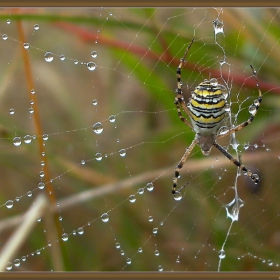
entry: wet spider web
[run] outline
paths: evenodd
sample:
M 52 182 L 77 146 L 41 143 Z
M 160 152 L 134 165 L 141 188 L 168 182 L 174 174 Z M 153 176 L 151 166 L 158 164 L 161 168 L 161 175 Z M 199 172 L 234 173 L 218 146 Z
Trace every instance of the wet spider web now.
M 155 9 L 115 8 L 64 9 L 23 9 L 16 13 L 3 9 L 1 17 L 1 142 L 1 249 L 0 262 L 4 271 L 48 271 L 57 270 L 80 271 L 278 271 L 280 239 L 278 199 L 279 195 L 279 93 L 277 68 L 279 41 L 277 34 L 279 19 L 279 9 L 159 8 Z M 260 177 L 260 183 L 255 185 L 221 154 L 213 148 L 209 157 L 204 157 L 196 146 L 183 168 L 178 183 L 185 186 L 180 199 L 174 200 L 171 189 L 175 166 L 194 137 L 194 133 L 179 120 L 174 104 L 176 81 L 176 67 L 193 37 L 195 41 L 182 68 L 183 93 L 187 101 L 192 89 L 205 79 L 215 78 L 228 89 L 228 114 L 225 126 L 234 126 L 249 118 L 249 107 L 259 95 L 250 65 L 256 69 L 263 96 L 263 102 L 252 125 L 218 142 L 229 152 Z

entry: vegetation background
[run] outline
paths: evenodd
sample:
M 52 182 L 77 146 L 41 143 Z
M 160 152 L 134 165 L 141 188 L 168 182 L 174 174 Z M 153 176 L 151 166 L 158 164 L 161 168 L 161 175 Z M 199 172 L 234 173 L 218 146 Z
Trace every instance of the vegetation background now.
M 184 198 L 179 202 L 174 201 L 170 193 L 174 167 L 195 135 L 178 118 L 173 104 L 176 85 L 176 69 L 185 50 L 195 33 L 196 39 L 182 72 L 186 100 L 192 88 L 204 79 L 221 75 L 220 60 L 224 58 L 220 47 L 214 44 L 214 33 L 211 21 L 217 18 L 217 9 L 145 8 L 80 8 L 29 8 L 13 9 L 0 8 L 0 32 L 9 38 L 0 42 L 0 110 L 1 132 L 0 151 L 1 205 L 0 241 L 3 247 L 14 232 L 21 218 L 39 194 L 45 193 L 50 202 L 44 212 L 52 213 L 55 222 L 52 227 L 47 225 L 44 218 L 38 222 L 13 256 L 12 269 L 22 271 L 48 271 L 57 269 L 71 271 L 150 271 L 161 270 L 216 271 L 218 266 L 218 251 L 222 248 L 231 220 L 226 217 L 225 204 L 233 200 L 236 168 L 214 149 L 209 157 L 203 157 L 197 146 L 182 170 L 181 184 L 189 181 Z M 279 212 L 279 139 L 280 135 L 279 116 L 279 22 L 278 9 L 225 8 L 220 16 L 225 28 L 225 36 L 217 37 L 224 48 L 230 69 L 223 72 L 223 76 L 232 88 L 232 112 L 238 112 L 238 124 L 249 117 L 248 107 L 259 94 L 249 66 L 251 63 L 258 71 L 258 77 L 263 95 L 263 102 L 253 124 L 238 133 L 239 149 L 243 162 L 260 175 L 261 181 L 256 187 L 245 177 L 238 178 L 238 193 L 244 204 L 225 245 L 226 256 L 221 265 L 221 271 L 278 270 L 280 242 Z M 155 189 L 151 192 L 145 191 L 144 195 L 136 194 L 138 190 L 154 179 Z M 57 251 L 48 246 L 51 231 L 58 234 Z M 92 124 L 102 122 L 105 131 L 99 135 L 92 133 Z M 97 65 L 96 71 L 89 71 L 83 62 L 94 61 Z M 37 189 L 42 169 L 46 176 L 41 180 L 46 183 L 43 191 Z M 46 50 L 54 53 L 54 60 L 48 64 L 44 58 Z M 236 155 L 228 138 L 220 142 Z M 24 143 L 25 135 L 37 135 L 29 145 Z M 110 221 L 104 224 L 99 217 L 107 211 Z M 13 145 L 13 137 L 21 137 L 22 143 L 19 147 Z M 94 159 L 97 152 L 104 154 L 100 163 Z M 10 210 L 4 206 L 8 200 L 13 200 L 13 206 Z M 131 204 L 127 198 L 134 193 L 137 201 Z M 126 149 L 126 157 L 119 157 L 119 149 Z M 59 237 L 66 232 L 69 238 L 66 243 Z M 116 121 L 112 124 L 107 118 L 116 114 Z M 91 51 L 97 51 L 98 58 L 90 57 Z M 158 227 L 159 233 L 152 235 L 152 229 Z M 60 60 L 59 54 L 65 54 L 66 60 Z M 98 100 L 98 106 L 91 104 L 94 99 Z M 147 222 L 150 215 L 154 218 L 152 223 Z M 43 140 L 43 134 L 48 134 L 48 140 Z M 77 229 L 82 227 L 83 234 L 79 234 Z M 136 253 L 140 246 L 144 253 Z M 28 41 L 29 49 L 22 47 Z M 34 31 L 35 23 L 41 27 Z M 16 114 L 9 114 L 12 107 Z M 24 262 L 21 256 L 28 256 Z M 31 115 L 30 108 L 36 110 Z

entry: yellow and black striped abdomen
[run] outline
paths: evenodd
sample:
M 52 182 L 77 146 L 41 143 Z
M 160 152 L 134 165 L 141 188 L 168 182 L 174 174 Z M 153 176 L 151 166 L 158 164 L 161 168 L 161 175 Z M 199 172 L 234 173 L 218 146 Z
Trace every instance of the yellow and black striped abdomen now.
M 204 135 L 216 134 L 221 125 L 223 120 L 225 116 L 225 111 L 226 99 L 227 95 L 226 92 L 226 88 L 222 85 L 218 84 L 217 79 L 211 79 L 210 81 L 206 80 L 198 85 L 192 93 L 192 95 L 188 105 L 188 108 L 190 112 L 191 121 L 195 132 Z

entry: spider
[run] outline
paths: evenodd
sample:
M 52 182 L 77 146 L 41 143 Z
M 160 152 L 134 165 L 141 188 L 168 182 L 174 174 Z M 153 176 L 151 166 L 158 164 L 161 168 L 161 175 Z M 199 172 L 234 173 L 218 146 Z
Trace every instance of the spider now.
M 243 174 L 251 178 L 252 181 L 257 184 L 259 181 L 259 176 L 253 173 L 249 170 L 229 153 L 220 145 L 216 141 L 226 136 L 241 130 L 248 125 L 251 124 L 262 102 L 262 93 L 258 82 L 256 70 L 250 65 L 255 79 L 258 90 L 259 96 L 250 107 L 249 111 L 251 115 L 249 119 L 238 125 L 221 132 L 219 132 L 224 120 L 226 113 L 226 106 L 227 92 L 226 87 L 218 83 L 217 79 L 213 78 L 209 80 L 205 80 L 196 87 L 194 91 L 191 92 L 191 98 L 189 99 L 189 103 L 186 104 L 182 93 L 181 70 L 186 57 L 194 41 L 194 38 L 187 48 L 183 57 L 177 69 L 177 87 L 175 91 L 177 95 L 174 103 L 176 107 L 179 119 L 192 129 L 195 133 L 195 138 L 186 150 L 181 159 L 175 168 L 175 176 L 173 179 L 172 194 L 180 194 L 182 187 L 178 190 L 177 187 L 177 182 L 180 175 L 180 171 L 194 147 L 196 145 L 200 146 L 202 153 L 207 156 L 210 152 L 213 145 L 216 148 L 243 172 Z M 190 120 L 186 119 L 182 114 L 182 109 L 186 114 Z

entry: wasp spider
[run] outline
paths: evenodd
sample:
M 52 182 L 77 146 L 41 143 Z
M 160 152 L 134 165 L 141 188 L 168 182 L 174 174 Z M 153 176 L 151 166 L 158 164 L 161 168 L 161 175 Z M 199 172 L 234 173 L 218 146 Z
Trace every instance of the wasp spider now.
M 213 145 L 215 147 L 221 152 L 247 176 L 251 178 L 254 183 L 259 183 L 259 176 L 254 174 L 230 154 L 220 145 L 215 141 L 236 132 L 244 128 L 252 122 L 261 104 L 262 96 L 255 69 L 250 65 L 253 72 L 253 75 L 256 81 L 256 85 L 258 89 L 259 96 L 250 107 L 249 111 L 251 115 L 248 120 L 232 128 L 230 128 L 222 132 L 219 132 L 224 120 L 226 113 L 226 106 L 227 92 L 226 88 L 222 85 L 214 78 L 206 80 L 198 85 L 191 93 L 191 97 L 187 105 L 182 94 L 181 70 L 186 57 L 195 39 L 193 39 L 187 49 L 177 69 L 177 87 L 176 91 L 177 95 L 174 103 L 177 109 L 178 115 L 181 121 L 191 128 L 195 133 L 195 138 L 185 152 L 175 169 L 175 176 L 173 180 L 172 194 L 179 194 L 181 189 L 177 190 L 177 182 L 180 175 L 180 171 L 195 145 L 199 145 L 203 154 L 208 156 Z M 191 120 L 186 119 L 182 114 L 182 109 Z

